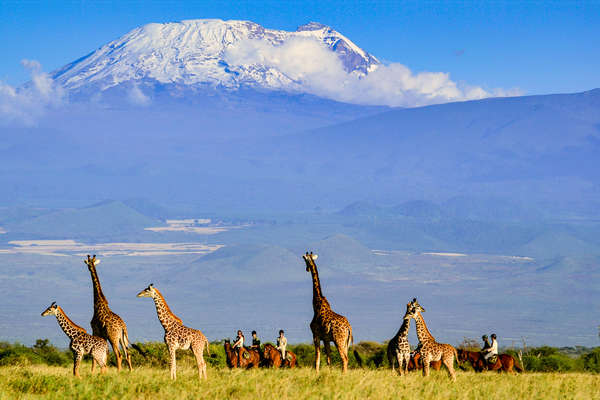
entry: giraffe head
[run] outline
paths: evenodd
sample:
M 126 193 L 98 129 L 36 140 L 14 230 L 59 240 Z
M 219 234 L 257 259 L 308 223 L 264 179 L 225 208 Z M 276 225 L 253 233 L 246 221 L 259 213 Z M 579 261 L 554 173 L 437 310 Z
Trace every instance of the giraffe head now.
M 89 269 L 96 267 L 100 262 L 100 260 L 96 258 L 96 255 L 93 255 L 91 258 L 89 254 L 87 255 L 87 259 L 84 259 L 84 263 L 88 266 L 88 270 Z
M 153 285 L 153 283 L 152 282 L 149 286 L 137 294 L 137 297 L 147 297 L 154 298 L 157 294 L 157 292 Z
M 45 310 L 41 313 L 41 316 L 56 315 L 56 314 L 58 311 L 58 307 L 56 304 L 56 302 L 52 302 L 52 304 Z
M 311 252 L 310 251 L 310 255 L 307 251 L 306 254 L 302 256 L 306 264 L 306 271 L 309 272 L 315 269 L 316 269 L 316 265 L 314 261 L 318 258 L 318 255 Z
M 406 318 L 411 318 L 416 319 L 416 318 L 420 313 L 425 312 L 425 309 L 418 303 L 416 298 L 414 298 L 411 302 L 407 304 L 407 311 L 405 317 Z

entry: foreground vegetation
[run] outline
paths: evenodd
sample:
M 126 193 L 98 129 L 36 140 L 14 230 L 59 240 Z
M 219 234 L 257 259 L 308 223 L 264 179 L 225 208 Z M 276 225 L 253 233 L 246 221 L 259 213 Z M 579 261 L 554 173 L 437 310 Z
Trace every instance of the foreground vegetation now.
M 587 372 L 600 373 L 600 348 L 557 348 L 544 346 L 529 348 L 521 354 L 521 359 L 524 369 L 529 372 Z M 18 344 L 0 342 L 0 366 L 16 366 L 43 365 L 68 367 L 72 365 L 72 355 L 69 349 L 59 349 L 52 345 L 45 339 L 38 339 L 36 343 L 31 347 Z M 163 342 L 151 342 L 147 343 L 135 343 L 130 350 L 134 367 L 168 368 L 169 358 L 166 347 Z M 349 368 L 366 368 L 370 369 L 387 368 L 388 364 L 386 353 L 386 345 L 374 342 L 360 342 L 354 348 L 359 356 L 358 360 L 354 352 L 349 354 Z M 314 363 L 314 347 L 306 343 L 288 346 L 297 355 L 299 367 L 312 367 Z M 226 358 L 222 342 L 212 342 L 210 346 L 211 357 L 205 354 L 209 367 L 226 368 Z M 178 366 L 195 366 L 195 360 L 191 352 L 178 351 Z M 460 344 L 462 348 L 476 350 L 478 343 L 466 340 Z M 339 354 L 334 349 L 333 354 L 333 363 L 340 364 Z M 516 351 L 508 350 L 502 350 L 512 355 L 519 361 L 519 355 Z M 470 366 L 466 364 L 459 367 L 463 370 L 470 370 Z M 114 357 L 111 352 L 111 364 L 115 366 Z
M 513 398 L 532 399 L 594 399 L 600 392 L 600 380 L 597 375 L 581 373 L 531 373 L 516 375 L 489 373 L 459 372 L 454 385 L 449 381 L 445 372 L 434 373 L 426 380 L 418 373 L 411 373 L 405 377 L 400 377 L 385 369 L 350 369 L 347 375 L 342 375 L 338 368 L 323 368 L 318 376 L 312 368 L 300 368 L 293 370 L 254 370 L 246 371 L 210 368 L 207 382 L 199 382 L 196 370 L 190 366 L 179 368 L 177 382 L 171 382 L 166 368 L 140 367 L 132 373 L 126 371 L 119 373 L 113 367 L 104 375 L 90 376 L 89 362 L 82 367 L 82 379 L 78 380 L 72 377 L 70 368 L 52 366 L 0 367 L 0 398 L 80 398 L 84 399 L 107 398 L 132 399 L 157 398 L 193 398 L 216 399 L 232 398 L 323 399 L 353 399 L 357 398 L 398 399 L 418 398 L 455 399 L 483 399 L 487 400 Z

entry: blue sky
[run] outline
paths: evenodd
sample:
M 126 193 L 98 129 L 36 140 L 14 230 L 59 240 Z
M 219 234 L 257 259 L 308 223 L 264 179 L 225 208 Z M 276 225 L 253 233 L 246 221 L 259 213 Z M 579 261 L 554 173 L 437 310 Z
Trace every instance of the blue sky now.
M 0 80 L 15 86 L 27 80 L 28 75 L 19 62 L 23 59 L 37 59 L 46 71 L 53 70 L 90 52 L 136 27 L 151 22 L 164 22 L 200 18 L 245 19 L 254 21 L 269 28 L 292 30 L 309 21 L 317 21 L 331 26 L 380 59 L 386 61 L 403 63 L 414 71 L 441 71 L 450 73 L 452 79 L 488 88 L 519 88 L 529 94 L 584 91 L 600 85 L 600 1 L 558 1 L 430 2 L 398 1 L 204 1 L 184 2 L 162 1 L 22 1 L 0 0 Z

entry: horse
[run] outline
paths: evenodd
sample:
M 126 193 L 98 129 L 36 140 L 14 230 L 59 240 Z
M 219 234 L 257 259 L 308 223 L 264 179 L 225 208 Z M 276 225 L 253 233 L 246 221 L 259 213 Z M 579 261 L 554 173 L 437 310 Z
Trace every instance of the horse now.
M 226 353 L 227 359 L 227 364 L 229 368 L 258 368 L 259 366 L 261 357 L 258 351 L 253 349 L 248 349 L 243 346 L 240 350 L 242 353 L 241 360 L 241 364 L 240 364 L 237 352 L 232 349 L 231 344 L 229 339 L 225 339 L 224 344 L 224 348 Z M 244 353 L 248 354 L 247 358 Z
M 523 372 L 522 368 L 512 356 L 508 354 L 499 354 L 495 363 L 492 364 L 487 362 L 481 352 L 477 351 L 471 351 L 460 349 L 458 351 L 458 360 L 460 363 L 468 361 L 476 372 L 481 372 L 485 370 L 497 371 L 500 372 L 515 373 L 514 369 L 518 372 Z
M 273 367 L 277 368 L 284 367 L 295 368 L 297 361 L 297 357 L 292 351 L 286 350 L 286 360 L 282 363 L 280 351 L 275 348 L 274 346 L 269 343 L 264 345 L 263 356 L 264 365 L 268 367 Z M 288 357 L 288 353 L 291 357 L 291 361 Z
M 423 367 L 420 353 L 417 352 L 413 354 L 412 353 L 408 364 L 408 370 L 411 371 L 424 368 Z M 430 363 L 430 367 L 437 371 L 441 369 L 442 364 L 442 360 L 437 360 L 439 361 L 431 361 Z

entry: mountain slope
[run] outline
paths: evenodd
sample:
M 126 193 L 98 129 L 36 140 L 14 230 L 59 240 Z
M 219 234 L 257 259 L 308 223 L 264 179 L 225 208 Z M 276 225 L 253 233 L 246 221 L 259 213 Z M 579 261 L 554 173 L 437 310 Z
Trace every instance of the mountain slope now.
M 203 84 L 228 88 L 244 86 L 267 89 L 296 90 L 300 87 L 293 77 L 289 76 L 275 65 L 261 64 L 230 64 L 228 54 L 234 47 L 244 41 L 251 43 L 261 42 L 271 45 L 281 45 L 294 40 L 315 39 L 337 54 L 347 72 L 364 74 L 376 67 L 379 62 L 344 36 L 327 26 L 316 23 L 310 23 L 302 26 L 295 32 L 268 29 L 249 21 L 224 20 L 189 20 L 176 23 L 159 24 L 153 23 L 137 28 L 82 58 L 54 72 L 51 77 L 68 89 L 80 89 L 89 85 L 102 90 L 127 82 L 148 79 L 163 84 L 192 85 Z

